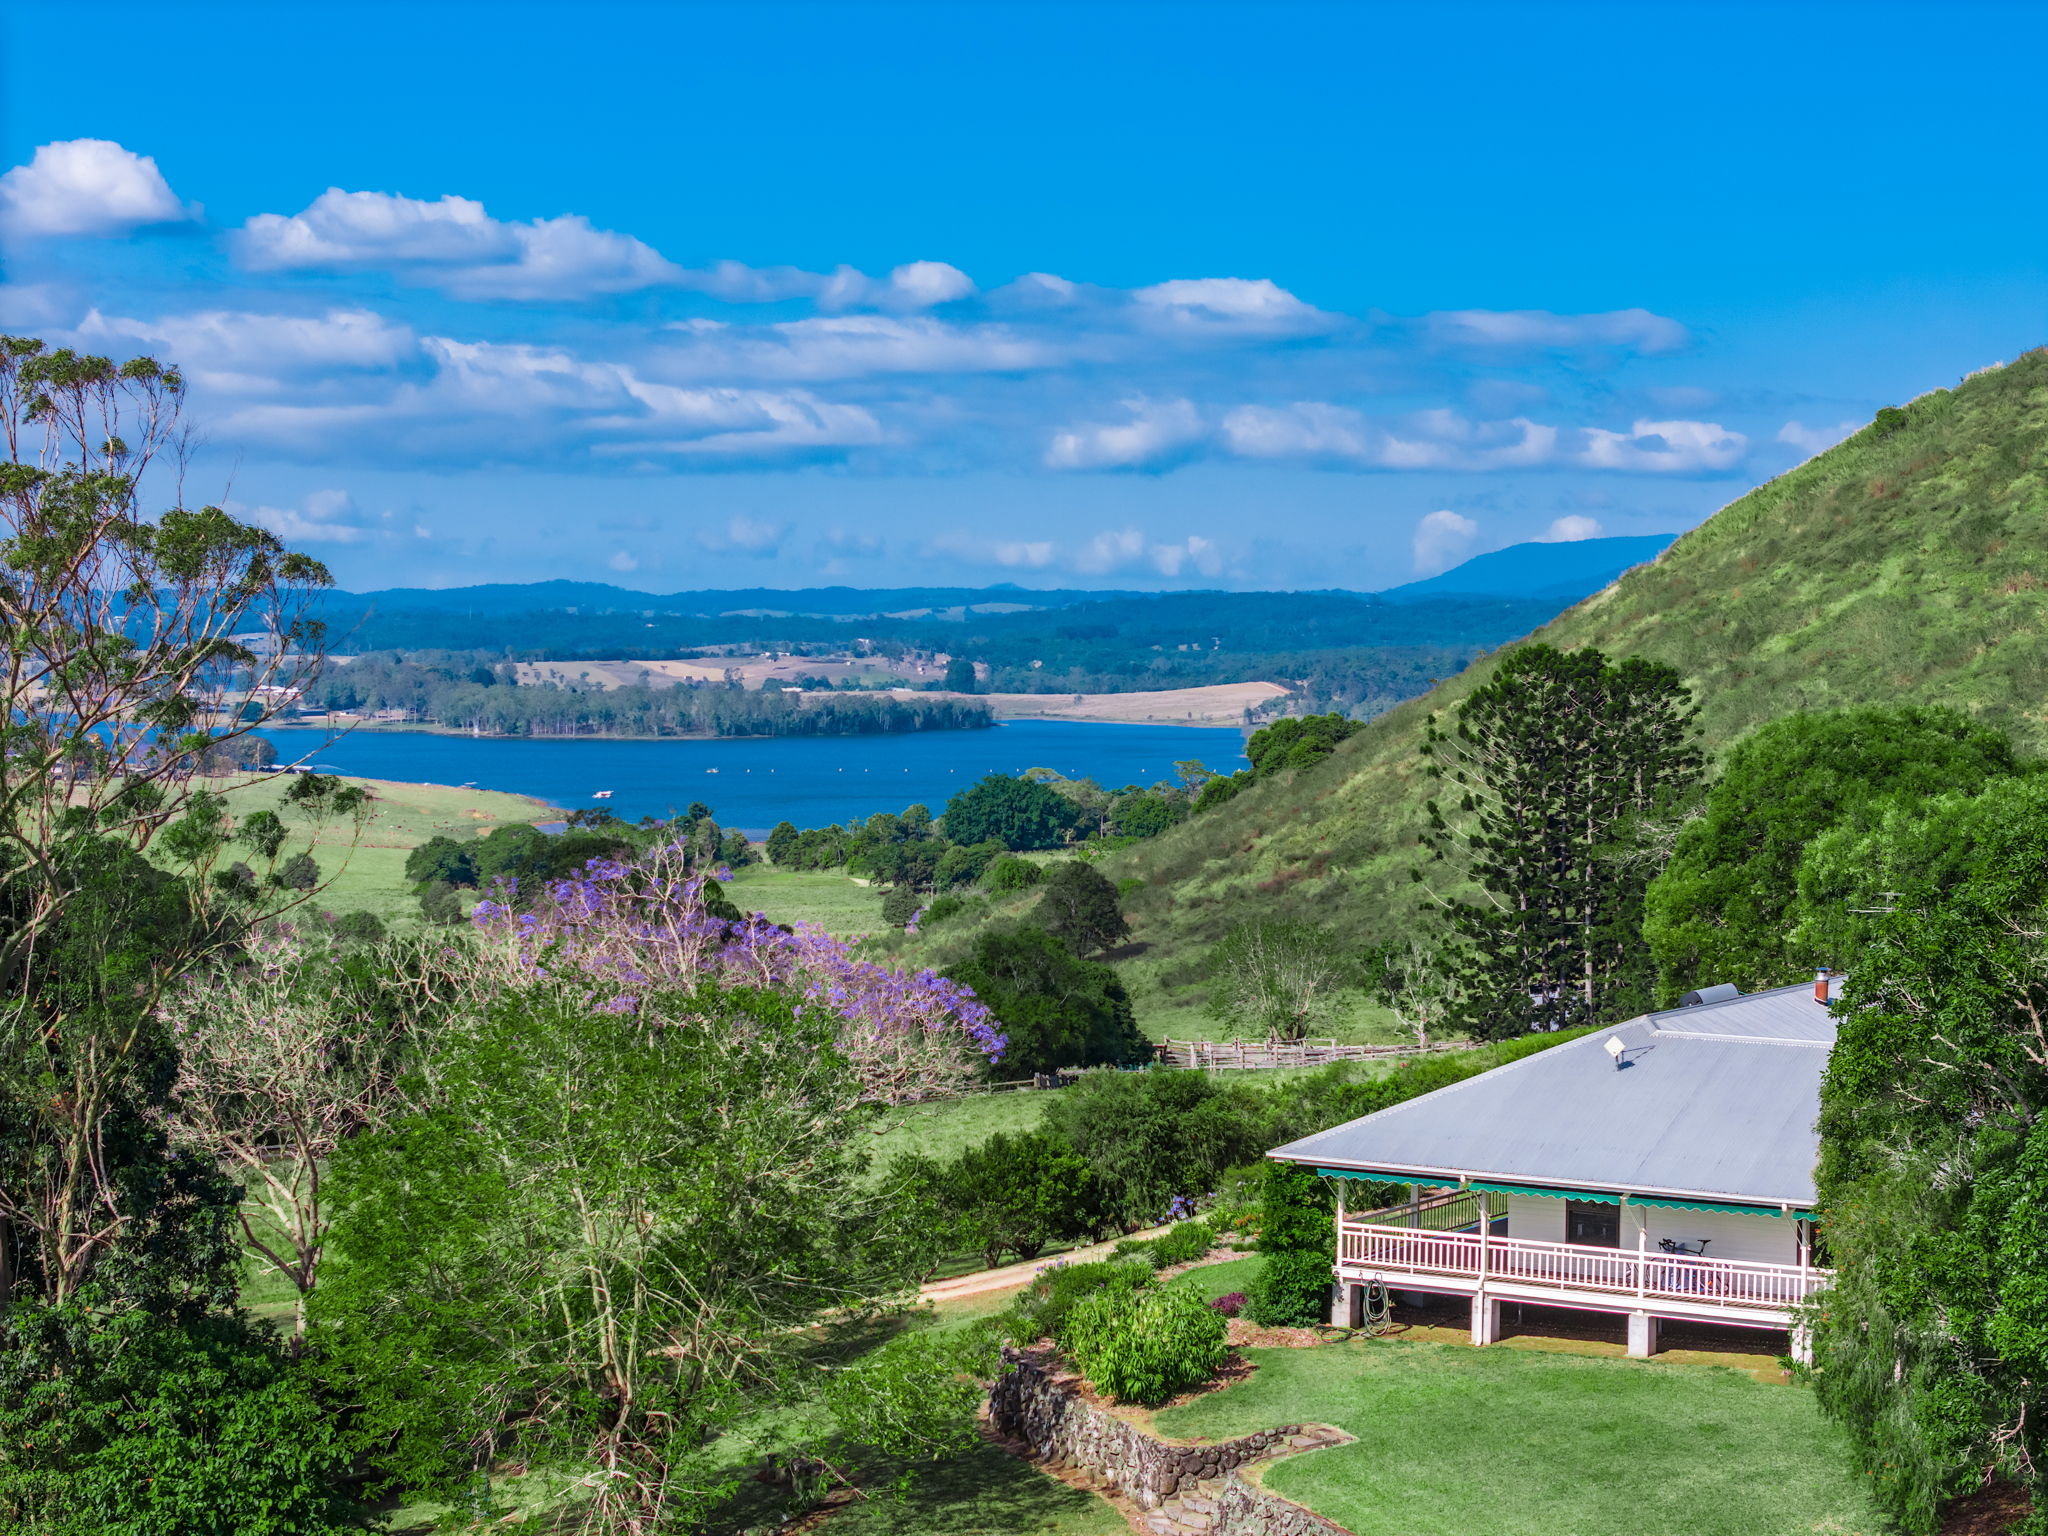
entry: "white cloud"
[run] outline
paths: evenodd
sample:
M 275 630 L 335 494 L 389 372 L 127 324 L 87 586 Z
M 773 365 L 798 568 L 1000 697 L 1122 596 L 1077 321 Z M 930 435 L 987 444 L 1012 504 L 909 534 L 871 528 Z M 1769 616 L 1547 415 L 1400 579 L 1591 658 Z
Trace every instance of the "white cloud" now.
M 1853 421 L 1844 421 L 1831 426 L 1808 427 L 1797 420 L 1787 421 L 1776 435 L 1776 441 L 1799 449 L 1809 457 L 1837 444 L 1859 429 L 1860 423 Z
M 778 553 L 790 530 L 789 523 L 758 519 L 745 514 L 734 514 L 720 531 L 699 531 L 697 542 L 711 552 L 735 554 L 758 559 L 772 558 Z
M 1596 519 L 1583 515 L 1566 515 L 1554 520 L 1536 542 L 1574 542 L 1601 537 L 1604 532 L 1602 524 Z
M 1150 541 L 1136 528 L 1098 533 L 1079 549 L 1070 563 L 1073 569 L 1086 574 L 1104 574 L 1148 567 L 1162 577 L 1177 577 L 1185 568 L 1211 577 L 1221 572 L 1222 560 L 1216 545 L 1209 539 L 1191 535 L 1181 541 L 1163 544 Z
M 114 351 L 152 350 L 179 366 L 194 383 L 209 389 L 247 395 L 276 393 L 301 376 L 343 370 L 392 370 L 419 355 L 418 341 L 411 330 L 368 309 L 333 309 L 314 315 L 211 310 L 145 320 L 90 311 L 73 333 L 82 345 Z
M 1063 352 L 1048 341 L 1027 336 L 1000 325 L 954 326 L 928 316 L 830 315 L 742 330 L 714 322 L 690 321 L 672 327 L 677 344 L 660 359 L 664 370 L 681 376 L 823 380 L 903 373 L 943 373 L 1015 372 L 1050 367 L 1064 360 Z
M 704 292 L 728 302 L 762 303 L 817 296 L 831 280 L 828 276 L 789 266 L 755 268 L 736 261 L 724 260 L 704 269 L 685 271 L 676 278 L 678 285 Z
M 1588 467 L 1650 473 L 1691 473 L 1731 469 L 1740 462 L 1748 448 L 1748 437 L 1715 423 L 1679 420 L 1667 421 L 1637 420 L 1627 434 L 1589 427 L 1577 460 Z
M 1137 396 L 1122 402 L 1132 417 L 1125 423 L 1085 423 L 1055 433 L 1043 459 L 1046 466 L 1057 469 L 1124 469 L 1156 466 L 1188 451 L 1204 435 L 1199 413 L 1191 402 L 1184 399 L 1156 402 Z
M 1426 515 L 1418 521 L 1412 537 L 1412 549 L 1415 573 L 1421 577 L 1433 576 L 1461 562 L 1469 551 L 1480 530 L 1477 522 L 1450 510 L 1437 510 Z
M 1380 436 L 1360 412 L 1323 402 L 1302 402 L 1283 408 L 1244 406 L 1231 411 L 1222 422 L 1222 437 L 1229 451 L 1240 456 L 1263 458 L 1321 457 L 1368 461 Z
M 825 309 L 876 308 L 894 310 L 919 310 L 969 297 L 977 290 L 965 273 L 947 263 L 921 260 L 897 266 L 886 279 L 876 280 L 847 265 L 839 267 L 818 294 L 818 304 Z
M 149 225 L 183 221 L 196 215 L 180 204 L 151 157 L 138 155 L 111 140 L 78 139 L 41 145 L 27 165 L 13 167 L 0 177 L 0 231 L 12 237 L 113 236 Z
M 386 268 L 406 281 L 436 287 L 464 299 L 574 299 L 676 283 L 684 273 L 634 237 L 595 228 L 581 214 L 513 223 L 492 218 L 480 202 L 452 195 L 430 202 L 392 194 L 329 189 L 298 215 L 261 214 L 247 221 L 236 242 L 243 263 L 257 270 Z
M 992 548 L 996 563 L 1008 567 L 1041 568 L 1051 563 L 1056 547 L 1049 541 L 996 541 Z
M 1372 419 L 1355 410 L 1325 402 L 1299 402 L 1285 408 L 1242 406 L 1224 417 L 1222 439 L 1230 452 L 1244 457 L 1321 459 L 1394 470 L 1450 470 L 1483 471 L 1541 466 L 1555 459 L 1558 429 L 1519 416 L 1505 421 L 1474 422 L 1444 407 L 1415 413 L 1389 423 Z
M 1343 323 L 1342 317 L 1315 309 L 1268 279 L 1209 278 L 1171 280 L 1132 291 L 1129 298 L 1160 327 L 1179 332 L 1221 332 L 1266 337 L 1307 334 L 1327 330 Z
M 679 456 L 714 462 L 818 456 L 885 441 L 888 435 L 872 413 L 860 405 L 820 399 L 808 391 L 679 385 L 651 379 L 628 363 L 582 358 L 564 348 L 419 337 L 403 369 L 281 390 L 261 380 L 216 405 L 210 419 L 215 439 L 261 445 L 315 460 L 338 452 L 371 450 L 378 458 L 436 462 L 516 462 L 584 454 L 652 463 Z
M 622 549 L 613 553 L 606 562 L 609 569 L 622 574 L 629 574 L 639 569 L 639 560 L 627 551 Z
M 1424 327 L 1432 339 L 1443 345 L 1498 350 L 1578 350 L 1592 348 L 1621 348 L 1647 354 L 1675 351 L 1689 344 L 1690 334 L 1680 322 L 1638 308 L 1610 312 L 1562 316 L 1545 310 L 1499 311 L 1473 309 L 1432 313 L 1423 318 Z
M 363 514 L 344 490 L 326 489 L 309 493 L 298 508 L 263 506 L 251 508 L 229 507 L 235 514 L 270 530 L 289 545 L 326 543 L 357 544 L 369 540 L 378 529 L 377 521 Z
M 1057 546 L 1050 540 L 995 539 L 959 531 L 946 531 L 932 538 L 924 549 L 925 556 L 946 555 L 968 564 L 993 565 L 1013 569 L 1035 570 L 1051 566 L 1057 555 Z

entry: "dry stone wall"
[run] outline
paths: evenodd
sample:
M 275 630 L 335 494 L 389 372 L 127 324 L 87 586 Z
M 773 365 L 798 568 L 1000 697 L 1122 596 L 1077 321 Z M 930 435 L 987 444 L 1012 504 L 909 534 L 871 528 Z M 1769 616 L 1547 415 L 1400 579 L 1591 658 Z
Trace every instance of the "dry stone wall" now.
M 1080 1469 L 1112 1485 L 1149 1514 L 1149 1523 L 1160 1536 L 1350 1536 L 1343 1528 L 1238 1477 L 1238 1469 L 1267 1457 L 1343 1443 L 1351 1437 L 1327 1425 L 1289 1425 L 1223 1442 L 1181 1444 L 1154 1438 L 1115 1414 L 1086 1401 L 1075 1378 L 1042 1353 L 1005 1350 L 1006 1370 L 991 1389 L 990 1423 L 1000 1433 L 1023 1440 L 1039 1459 Z

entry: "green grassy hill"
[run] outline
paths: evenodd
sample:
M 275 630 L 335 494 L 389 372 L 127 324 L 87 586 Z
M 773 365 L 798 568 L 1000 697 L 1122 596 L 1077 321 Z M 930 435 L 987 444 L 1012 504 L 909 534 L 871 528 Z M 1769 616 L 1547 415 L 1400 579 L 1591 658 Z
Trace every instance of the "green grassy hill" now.
M 1563 647 L 1596 646 L 1614 655 L 1641 654 L 1677 666 L 1696 693 L 1708 748 L 1716 751 L 1759 722 L 1796 709 L 1897 701 L 1953 704 L 2007 729 L 2030 752 L 2048 749 L 2048 349 L 1921 398 L 1727 507 L 1656 559 L 1563 614 L 1532 637 Z M 1107 863 L 1106 872 L 1147 882 L 1128 906 L 1143 951 L 1131 980 L 1169 994 L 1193 979 L 1192 962 L 1229 924 L 1259 912 L 1310 915 L 1366 942 L 1400 931 L 1417 910 L 1409 879 L 1425 793 L 1418 750 L 1424 717 L 1458 702 L 1490 673 L 1485 659 L 1424 697 L 1384 715 L 1317 768 L 1260 784 L 1219 809 Z

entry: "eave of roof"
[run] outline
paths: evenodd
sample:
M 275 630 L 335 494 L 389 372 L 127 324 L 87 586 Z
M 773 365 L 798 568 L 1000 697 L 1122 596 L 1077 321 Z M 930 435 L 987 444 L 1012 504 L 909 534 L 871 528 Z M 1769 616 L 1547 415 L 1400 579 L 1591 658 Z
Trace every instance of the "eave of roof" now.
M 1687 1009 L 1662 1011 L 1536 1054 L 1271 1151 L 1269 1158 L 1371 1174 L 1459 1182 L 1480 1181 L 1724 1202 L 1782 1209 L 1812 1206 L 1819 1082 L 1834 1022 L 1803 985 Z M 1600 1049 L 1610 1034 L 1624 1040 L 1627 1066 L 1615 1068 Z

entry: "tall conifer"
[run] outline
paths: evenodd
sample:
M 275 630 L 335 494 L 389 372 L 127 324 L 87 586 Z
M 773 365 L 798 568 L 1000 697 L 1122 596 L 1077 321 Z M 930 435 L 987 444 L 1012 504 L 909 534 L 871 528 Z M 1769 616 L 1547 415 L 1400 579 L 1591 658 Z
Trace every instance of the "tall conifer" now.
M 1484 1039 L 1624 1017 L 1647 1005 L 1652 972 L 1640 937 L 1643 891 L 1652 872 L 1614 854 L 1630 819 L 1656 814 L 1695 788 L 1701 773 L 1691 698 L 1674 669 L 1637 657 L 1614 663 L 1596 649 L 1564 652 L 1541 644 L 1519 648 L 1504 659 L 1491 680 L 1462 703 L 1448 727 L 1429 720 L 1423 751 L 1444 792 L 1430 802 L 1426 844 L 1480 889 L 1479 900 L 1437 896 L 1454 931 L 1466 1002 L 1460 1025 Z

